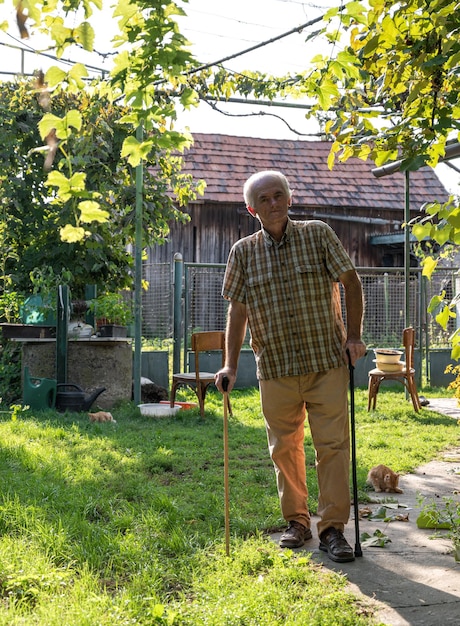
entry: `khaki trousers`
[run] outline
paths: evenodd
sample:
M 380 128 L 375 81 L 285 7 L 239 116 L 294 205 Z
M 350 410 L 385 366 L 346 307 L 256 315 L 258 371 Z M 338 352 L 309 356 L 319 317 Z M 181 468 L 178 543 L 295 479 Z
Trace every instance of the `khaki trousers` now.
M 344 366 L 324 372 L 259 381 L 262 407 L 265 420 L 270 455 L 274 465 L 282 514 L 286 521 L 297 521 L 310 528 L 310 516 L 307 504 L 306 468 L 304 446 L 304 425 L 307 411 L 309 424 L 316 456 L 316 467 L 319 489 L 318 513 L 321 518 L 317 525 L 318 535 L 327 528 L 332 526 L 343 532 L 350 514 L 350 489 L 349 480 L 350 446 L 348 412 L 348 368 Z

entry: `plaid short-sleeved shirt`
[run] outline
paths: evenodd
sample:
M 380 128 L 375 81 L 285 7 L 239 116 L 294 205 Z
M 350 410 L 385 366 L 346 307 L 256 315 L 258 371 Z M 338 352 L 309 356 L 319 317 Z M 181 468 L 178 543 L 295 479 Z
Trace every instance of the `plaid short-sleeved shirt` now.
M 343 365 L 343 348 L 345 333 L 341 307 L 338 280 L 341 274 L 355 267 L 333 230 L 326 223 L 317 220 L 305 221 L 289 221 L 281 242 L 275 242 L 264 229 L 235 243 L 229 255 L 221 294 L 226 298 L 246 304 L 252 347 L 256 360 L 258 378 L 269 379 L 325 371 Z

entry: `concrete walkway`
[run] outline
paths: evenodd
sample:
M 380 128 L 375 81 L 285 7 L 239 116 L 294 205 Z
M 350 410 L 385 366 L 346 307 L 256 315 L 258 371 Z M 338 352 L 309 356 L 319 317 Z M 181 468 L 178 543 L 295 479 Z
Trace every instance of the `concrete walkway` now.
M 402 476 L 399 482 L 404 494 L 375 494 L 375 502 L 368 506 L 374 511 L 384 504 L 386 496 L 401 507 L 396 510 L 387 509 L 388 514 L 408 515 L 408 521 L 396 521 L 388 522 L 364 519 L 360 520 L 360 533 L 367 532 L 371 537 L 377 528 L 391 540 L 385 547 L 362 547 L 363 556 L 350 563 L 338 564 L 331 561 L 324 552 L 319 551 L 315 517 L 312 518 L 313 539 L 295 552 L 310 551 L 316 561 L 322 562 L 326 568 L 343 574 L 347 577 L 352 591 L 374 610 L 376 624 L 385 624 L 391 626 L 439 626 L 460 624 L 460 563 L 454 560 L 449 539 L 433 538 L 435 531 L 417 528 L 416 521 L 420 509 L 417 500 L 420 493 L 427 498 L 440 498 L 460 494 L 460 447 L 443 452 L 439 459 L 418 468 L 415 473 Z M 460 420 L 460 411 L 455 399 L 429 399 L 430 403 L 426 408 Z M 351 519 L 345 531 L 345 535 L 351 546 L 355 546 L 355 521 Z M 278 542 L 280 533 L 272 537 Z M 365 505 L 359 505 L 360 512 Z

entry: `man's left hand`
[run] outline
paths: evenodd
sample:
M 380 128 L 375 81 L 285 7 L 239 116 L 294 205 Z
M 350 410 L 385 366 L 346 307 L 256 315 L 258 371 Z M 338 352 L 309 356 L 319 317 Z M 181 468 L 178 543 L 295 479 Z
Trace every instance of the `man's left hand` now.
M 346 341 L 345 348 L 345 362 L 348 363 L 348 359 L 347 350 L 350 356 L 351 365 L 354 366 L 357 360 L 366 355 L 367 351 L 367 347 L 362 340 L 354 340 L 350 339 Z

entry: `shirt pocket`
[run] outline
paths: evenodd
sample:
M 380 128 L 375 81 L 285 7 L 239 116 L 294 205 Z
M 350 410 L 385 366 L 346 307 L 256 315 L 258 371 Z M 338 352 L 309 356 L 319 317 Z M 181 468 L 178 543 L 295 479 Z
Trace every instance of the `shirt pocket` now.
M 261 275 L 255 275 L 248 277 L 248 284 L 249 288 L 257 288 L 261 287 L 272 282 L 273 278 L 272 272 Z
M 261 275 L 255 275 L 248 277 L 247 286 L 247 292 L 248 304 L 254 307 L 263 307 L 269 305 L 272 301 L 273 297 L 272 292 L 273 280 L 273 276 L 272 272 Z
M 310 297 L 321 298 L 327 288 L 327 282 L 328 276 L 323 265 L 319 263 L 312 263 L 310 264 L 303 264 L 295 266 L 295 273 L 299 290 L 302 291 Z

